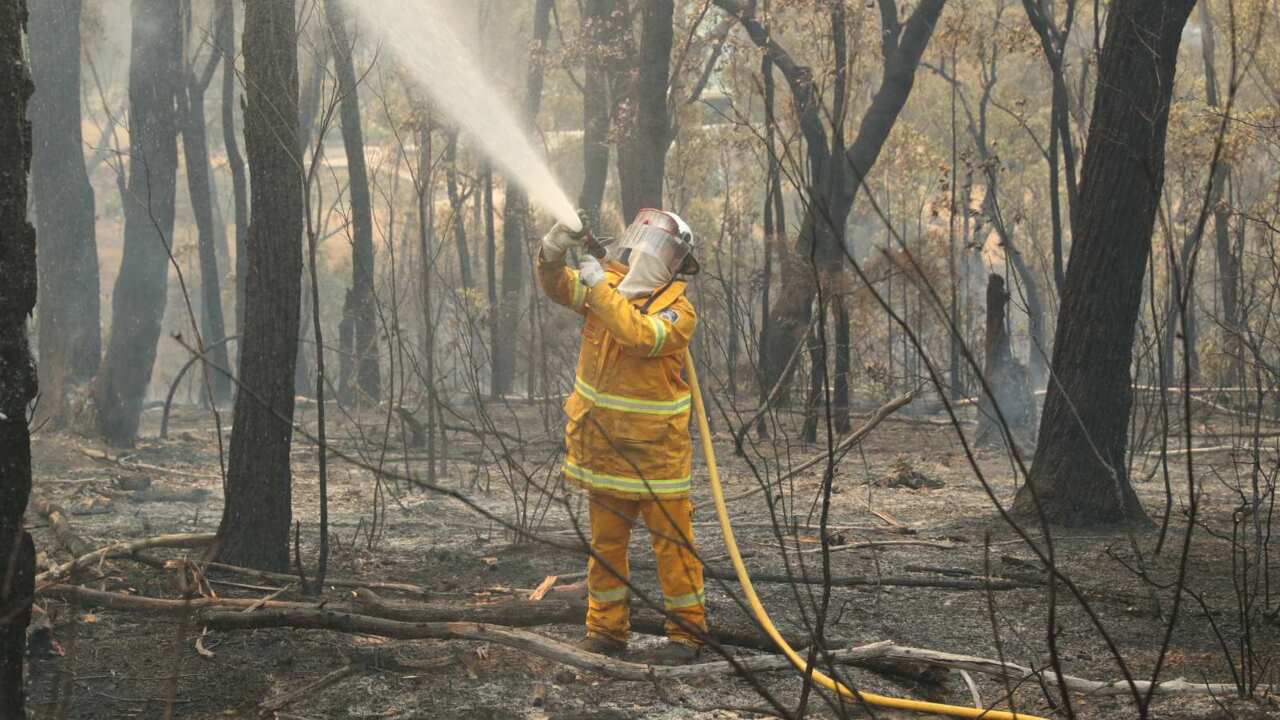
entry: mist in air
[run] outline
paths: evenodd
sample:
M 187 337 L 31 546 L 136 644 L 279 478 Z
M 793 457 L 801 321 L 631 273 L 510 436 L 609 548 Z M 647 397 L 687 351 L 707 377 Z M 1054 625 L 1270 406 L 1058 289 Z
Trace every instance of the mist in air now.
M 525 190 L 531 202 L 574 230 L 581 227 L 575 208 L 508 104 L 481 70 L 476 54 L 462 41 L 456 21 L 442 4 L 412 0 L 349 0 L 348 5 L 360 18 L 364 27 L 389 48 L 417 84 L 430 95 L 435 107 L 444 112 L 506 176 Z

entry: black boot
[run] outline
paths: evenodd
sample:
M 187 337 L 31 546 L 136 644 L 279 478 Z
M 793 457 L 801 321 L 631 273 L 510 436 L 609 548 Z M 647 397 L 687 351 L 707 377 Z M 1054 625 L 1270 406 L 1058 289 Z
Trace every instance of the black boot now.
M 576 645 L 577 649 L 590 653 L 603 655 L 611 657 L 619 657 L 626 653 L 627 643 L 606 636 L 588 632 Z

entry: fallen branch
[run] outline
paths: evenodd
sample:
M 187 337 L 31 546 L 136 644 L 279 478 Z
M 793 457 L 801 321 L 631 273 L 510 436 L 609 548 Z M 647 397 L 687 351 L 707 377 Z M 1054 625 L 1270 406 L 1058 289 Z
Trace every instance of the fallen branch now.
M 893 645 L 885 650 L 883 657 L 888 658 L 920 662 L 940 667 L 1005 677 L 1014 681 L 1036 679 L 1055 686 L 1060 684 L 1072 692 L 1098 696 L 1125 696 L 1133 694 L 1129 683 L 1123 680 L 1106 682 L 1090 680 L 1068 675 L 1057 676 L 1050 670 L 1038 671 L 1028 667 L 992 659 L 936 651 L 918 648 Z M 1190 682 L 1180 678 L 1157 684 L 1153 693 L 1167 695 L 1206 694 L 1221 696 L 1232 695 L 1239 691 L 1235 684 Z M 1138 693 L 1145 694 L 1151 690 L 1151 681 L 1134 681 Z M 1263 692 L 1268 692 L 1268 688 L 1258 688 Z
M 997 577 L 965 579 L 926 578 L 905 576 L 832 576 L 829 583 L 834 587 L 884 586 L 889 587 L 922 587 L 958 590 L 987 590 L 998 591 L 1037 588 L 1043 584 Z M 763 572 L 751 572 L 751 581 L 758 583 L 794 583 L 814 585 L 824 585 L 823 577 L 794 574 Z M 703 566 L 704 577 L 737 582 L 736 574 L 732 569 Z
M 404 622 L 473 622 L 515 627 L 529 627 L 554 624 L 582 624 L 588 604 L 585 597 L 547 597 L 539 601 L 516 600 L 498 603 L 479 605 L 410 604 L 387 601 L 368 589 L 362 589 L 355 592 L 355 605 L 360 612 L 376 617 Z M 710 635 L 717 643 L 774 652 L 772 641 L 754 626 L 733 626 L 717 624 L 710 629 Z M 631 611 L 630 626 L 634 631 L 656 635 L 665 635 L 666 616 L 661 612 L 647 608 L 635 607 Z M 807 637 L 786 635 L 786 639 L 796 647 L 804 648 L 809 645 Z
M 238 611 L 259 608 L 286 609 L 313 609 L 317 607 L 317 603 L 307 603 L 246 598 L 229 598 L 197 597 L 184 599 L 159 598 L 96 590 L 72 585 L 56 584 L 37 590 L 42 596 L 76 600 L 83 605 L 129 612 L 142 612 L 168 614 L 186 613 L 195 610 L 215 610 Z
M 206 613 L 202 619 L 209 628 L 222 631 L 273 628 L 315 629 L 407 640 L 430 639 L 489 642 L 515 648 L 546 659 L 619 680 L 641 681 L 675 679 L 788 669 L 792 666 L 784 656 L 768 655 L 671 667 L 652 666 L 620 660 L 582 651 L 571 645 L 526 630 L 474 622 L 404 622 L 324 609 L 273 609 L 250 614 L 219 612 Z M 883 649 L 892 643 L 877 643 L 872 645 L 832 652 L 834 659 L 846 663 L 879 658 Z
M 259 703 L 259 708 L 262 716 L 269 717 L 296 701 L 344 680 L 356 674 L 361 668 L 355 664 L 351 664 L 295 689 L 265 700 Z
M 325 578 L 325 586 L 344 588 L 370 588 L 378 590 L 387 590 L 426 597 L 431 593 L 425 588 L 414 584 L 365 580 L 333 578 Z M 204 565 L 204 569 L 233 573 L 248 577 L 285 582 L 295 582 L 298 576 L 285 573 L 278 573 L 248 568 L 216 562 L 211 562 Z
M 75 558 L 92 552 L 93 547 L 77 535 L 71 527 L 65 511 L 59 506 L 38 495 L 33 494 L 30 499 L 30 505 L 38 514 L 47 519 L 57 542 Z
M 84 569 L 108 558 L 127 556 L 144 549 L 161 547 L 170 548 L 185 548 L 206 545 L 213 541 L 215 535 L 211 533 L 189 533 L 164 535 L 113 544 L 80 556 L 73 560 L 58 566 L 38 575 L 35 579 L 37 586 L 56 582 L 76 571 Z

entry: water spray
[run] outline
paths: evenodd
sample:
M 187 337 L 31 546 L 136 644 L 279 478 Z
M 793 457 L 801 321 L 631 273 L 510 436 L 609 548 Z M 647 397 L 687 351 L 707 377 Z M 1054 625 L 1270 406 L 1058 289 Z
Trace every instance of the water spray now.
M 491 82 L 480 69 L 479 61 L 459 30 L 463 26 L 450 11 L 450 3 L 434 0 L 348 0 L 348 6 L 385 47 L 389 49 L 418 86 L 430 95 L 435 107 L 447 115 L 488 159 L 500 167 L 504 174 L 523 189 L 531 202 L 550 214 L 565 227 L 576 233 L 584 228 L 573 204 L 528 136 L 528 132 Z

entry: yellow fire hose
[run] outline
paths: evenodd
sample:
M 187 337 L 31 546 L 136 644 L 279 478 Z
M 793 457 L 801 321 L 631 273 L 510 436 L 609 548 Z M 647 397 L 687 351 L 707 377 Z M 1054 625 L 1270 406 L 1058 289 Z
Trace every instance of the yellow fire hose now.
M 799 671 L 806 674 L 811 671 L 806 662 L 785 640 L 774 625 L 756 593 L 736 543 L 720 481 L 706 413 L 691 352 L 686 351 L 685 364 L 690 384 L 697 424 L 710 479 L 711 489 L 725 544 L 731 558 L 738 580 L 758 622 L 775 644 Z M 982 718 L 988 720 L 1046 720 L 1033 715 L 913 700 L 880 695 L 853 690 L 814 668 L 811 673 L 815 683 L 827 689 L 837 692 L 844 698 L 886 708 L 967 718 Z

